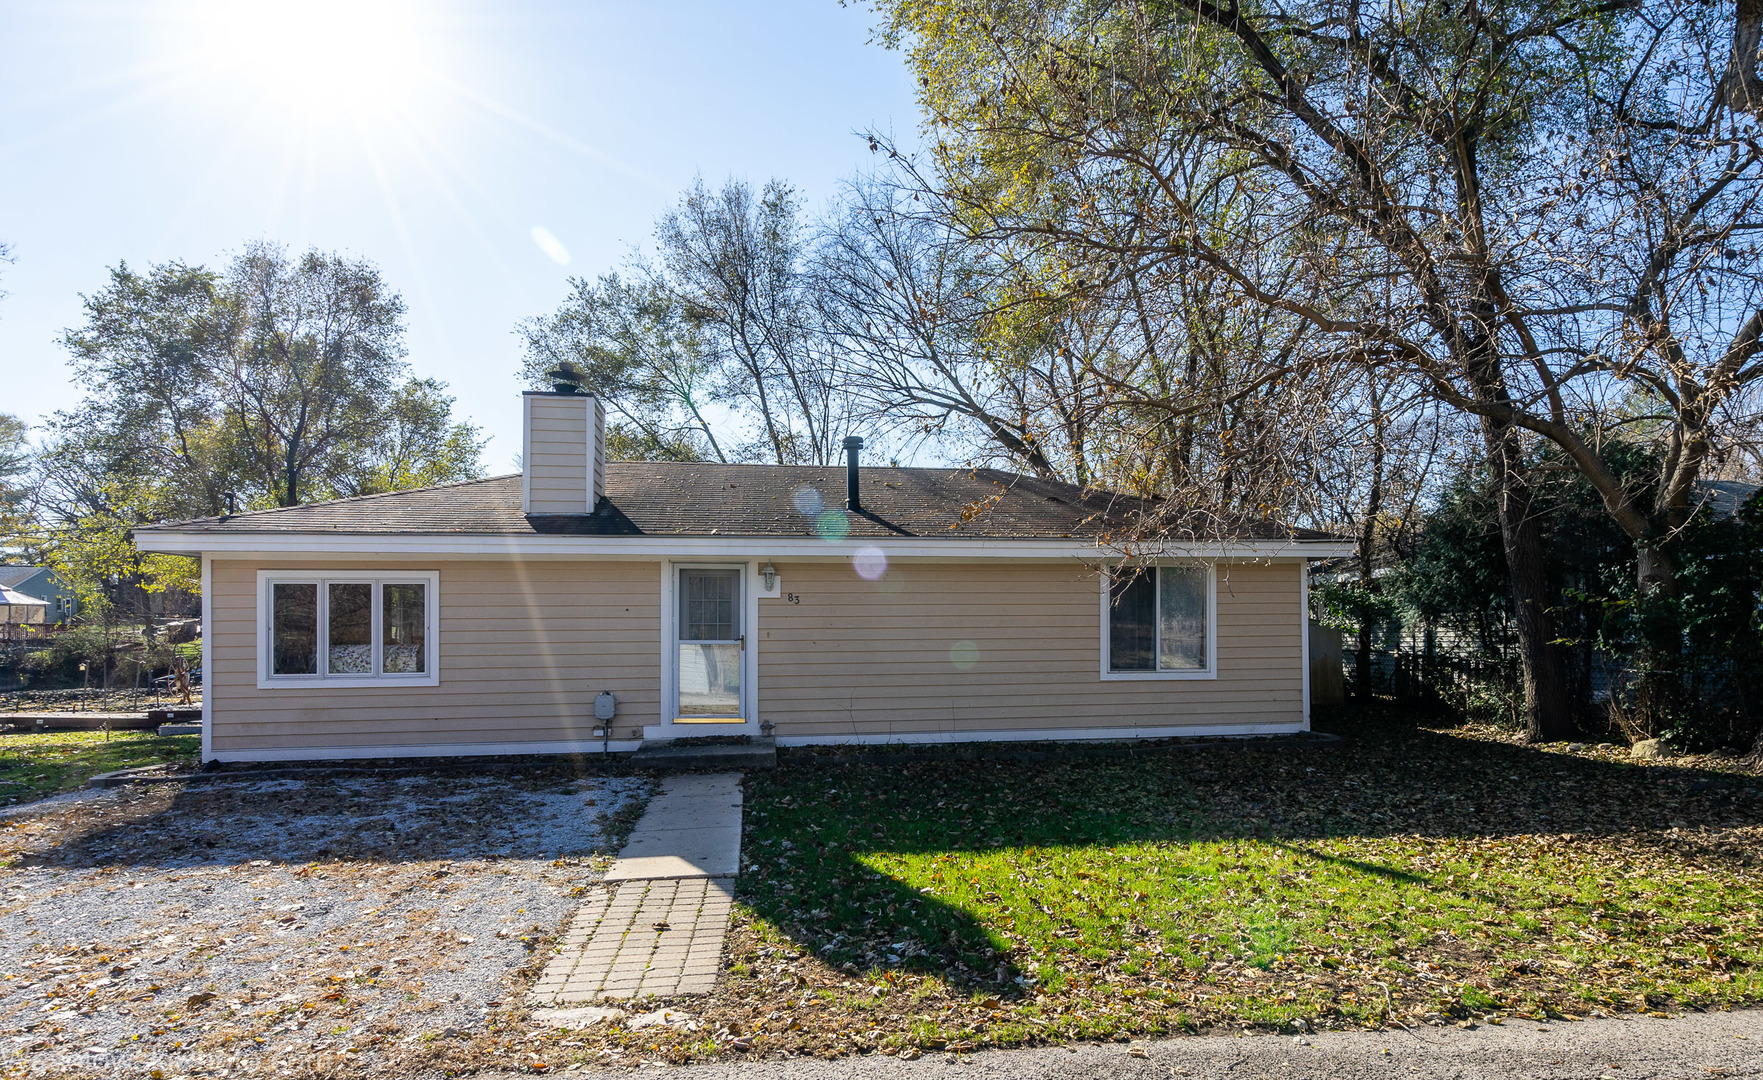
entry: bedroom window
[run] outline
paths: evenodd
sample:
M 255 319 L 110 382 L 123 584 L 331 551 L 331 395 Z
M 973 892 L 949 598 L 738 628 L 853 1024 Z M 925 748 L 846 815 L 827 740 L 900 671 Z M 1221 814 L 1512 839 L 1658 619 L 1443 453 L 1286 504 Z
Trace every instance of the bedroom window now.
M 1116 568 L 1105 577 L 1103 600 L 1103 678 L 1210 678 L 1214 676 L 1213 623 L 1215 593 L 1212 566 L 1188 563 Z
M 333 685 L 391 683 L 435 686 L 435 635 L 438 574 L 430 572 L 383 575 L 364 571 L 336 571 L 317 575 L 259 572 L 259 592 L 261 613 L 259 687 L 318 684 Z

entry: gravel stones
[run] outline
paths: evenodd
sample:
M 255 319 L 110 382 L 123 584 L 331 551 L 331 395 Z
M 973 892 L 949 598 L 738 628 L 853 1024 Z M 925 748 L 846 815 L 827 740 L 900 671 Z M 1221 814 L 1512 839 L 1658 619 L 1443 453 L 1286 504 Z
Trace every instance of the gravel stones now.
M 597 881 L 617 827 L 639 807 L 647 786 L 636 778 L 587 778 L 540 767 L 527 774 L 317 778 L 121 789 L 9 816 L 0 826 L 0 973 L 0 1035 L 33 1067 L 169 1076 L 213 1069 L 240 1074 L 392 1069 L 438 1041 L 480 1036 L 528 966 Z

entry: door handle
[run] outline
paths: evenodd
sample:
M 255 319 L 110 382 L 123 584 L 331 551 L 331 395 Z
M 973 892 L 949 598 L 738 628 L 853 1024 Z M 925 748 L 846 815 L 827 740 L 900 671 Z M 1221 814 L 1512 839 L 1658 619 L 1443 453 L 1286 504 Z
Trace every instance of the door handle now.
M 744 652 L 745 648 L 745 637 L 744 633 L 740 635 L 739 634 L 740 650 Z

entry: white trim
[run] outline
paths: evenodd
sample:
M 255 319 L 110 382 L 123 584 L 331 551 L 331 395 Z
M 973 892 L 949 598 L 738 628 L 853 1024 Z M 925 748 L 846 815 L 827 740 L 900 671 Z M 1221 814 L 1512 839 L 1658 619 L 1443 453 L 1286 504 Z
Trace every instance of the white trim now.
M 142 551 L 192 555 L 204 552 L 262 555 L 338 556 L 379 554 L 405 556 L 440 554 L 516 557 L 549 556 L 630 560 L 634 558 L 809 559 L 847 560 L 863 548 L 880 547 L 891 560 L 923 558 L 963 561 L 979 559 L 1069 559 L 1090 563 L 1119 560 L 1119 549 L 1092 541 L 1020 539 L 868 538 L 831 542 L 813 538 L 709 536 L 687 537 L 612 537 L 539 535 L 283 533 L 157 530 L 145 526 L 134 531 L 136 547 Z M 1353 555 L 1353 542 L 1173 542 L 1134 548 L 1139 555 L 1156 558 L 1325 559 Z
M 778 736 L 777 745 L 791 747 L 826 745 L 934 745 L 980 742 L 1085 742 L 1200 737 L 1252 738 L 1303 733 L 1303 724 L 1285 723 L 1248 725 L 1178 725 L 1080 729 L 1025 729 L 897 734 Z M 413 744 L 348 747 L 286 748 L 220 751 L 212 759 L 225 762 L 312 761 L 417 757 L 546 755 L 551 754 L 601 754 L 602 739 L 493 743 Z M 606 747 L 609 753 L 630 753 L 640 748 L 642 740 L 612 740 Z
M 1218 676 L 1217 589 L 1218 579 L 1218 562 L 1203 563 L 1207 572 L 1207 660 L 1205 669 L 1195 671 L 1175 670 L 1115 671 L 1110 666 L 1111 587 L 1115 566 L 1108 567 L 1100 575 L 1099 678 L 1104 681 L 1180 681 L 1215 680 Z M 1153 565 L 1192 565 L 1192 560 L 1153 559 Z M 1154 655 L 1159 651 L 1154 645 Z
M 214 755 L 213 760 L 228 762 L 288 761 L 320 761 L 379 758 L 577 754 L 620 753 L 635 752 L 641 745 L 641 740 L 613 740 L 608 744 L 596 738 L 584 740 L 564 740 L 523 743 L 486 743 L 420 744 L 344 747 L 289 748 L 223 751 Z
M 902 734 L 871 734 L 804 736 L 777 736 L 778 746 L 843 745 L 920 745 L 979 742 L 1066 741 L 1108 741 L 1192 737 L 1251 737 L 1300 733 L 1307 729 L 1301 724 L 1286 722 L 1273 724 L 1144 726 L 1110 728 L 1020 729 Z
M 528 515 L 532 514 L 531 483 L 532 433 L 532 396 L 523 393 L 522 397 L 523 415 L 523 445 L 521 465 L 522 493 L 522 513 Z
M 1300 577 L 1300 600 L 1299 611 L 1302 675 L 1302 709 L 1303 731 L 1311 730 L 1311 665 L 1308 602 L 1310 569 L 1308 563 L 1301 563 L 1298 568 Z
M 200 657 L 202 670 L 201 741 L 201 759 L 204 764 L 213 759 L 213 696 L 214 682 L 211 664 L 213 631 L 212 614 L 212 558 L 205 553 L 201 558 L 200 577 L 201 599 L 201 634 Z
M 644 737 L 656 739 L 742 734 L 759 735 L 757 680 L 758 605 L 757 564 L 687 560 L 661 563 L 661 714 L 656 725 L 645 725 Z M 682 569 L 737 569 L 741 571 L 741 615 L 744 640 L 741 675 L 742 724 L 713 722 L 678 724 L 677 646 L 678 640 L 677 573 Z
M 328 689 L 404 687 L 433 687 L 439 685 L 439 611 L 440 603 L 439 572 L 418 570 L 328 569 L 281 568 L 256 570 L 256 609 L 255 613 L 257 665 L 256 682 L 259 690 L 324 688 Z M 341 581 L 371 582 L 376 588 L 371 615 L 374 672 L 360 675 L 328 675 L 321 670 L 327 665 L 323 643 L 328 611 L 328 583 Z M 320 645 L 318 675 L 271 675 L 273 640 L 271 590 L 274 584 L 315 584 Z M 425 587 L 425 671 L 417 675 L 388 674 L 380 673 L 382 629 L 378 593 L 381 586 L 388 584 L 424 583 Z

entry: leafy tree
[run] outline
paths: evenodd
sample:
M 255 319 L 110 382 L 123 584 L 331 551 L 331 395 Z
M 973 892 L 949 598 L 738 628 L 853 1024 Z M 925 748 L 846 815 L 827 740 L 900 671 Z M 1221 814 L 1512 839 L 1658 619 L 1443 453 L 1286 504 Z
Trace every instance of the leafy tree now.
M 533 386 L 548 386 L 547 371 L 569 364 L 578 370 L 609 412 L 607 452 L 610 458 L 628 460 L 729 460 L 703 411 L 723 397 L 715 382 L 715 363 L 677 305 L 666 293 L 647 281 L 631 282 L 611 273 L 593 281 L 570 279 L 571 294 L 554 314 L 525 321 L 518 330 L 525 343 L 524 376 Z
M 431 378 L 411 378 L 398 387 L 381 407 L 378 428 L 351 459 L 347 459 L 332 483 L 337 495 L 369 495 L 446 483 L 480 475 L 479 461 L 484 444 L 474 425 L 453 419 L 453 398 L 445 393 L 445 384 Z
M 451 402 L 438 382 L 410 378 L 403 357 L 403 304 L 369 263 L 312 251 L 294 258 L 272 244 L 250 244 L 222 273 L 173 261 L 138 273 L 125 264 L 114 269 L 105 288 L 85 301 L 86 322 L 64 336 L 86 396 L 73 411 L 57 415 L 41 464 L 54 515 L 66 521 L 144 513 L 151 519 L 223 513 L 231 505 L 266 506 L 478 476 L 477 429 L 451 418 Z M 132 493 L 149 492 L 157 504 L 120 506 L 112 500 L 119 484 Z
M 30 512 L 32 486 L 28 477 L 32 459 L 29 441 L 30 425 L 15 415 L 0 412 L 0 543 L 8 543 L 22 531 Z

